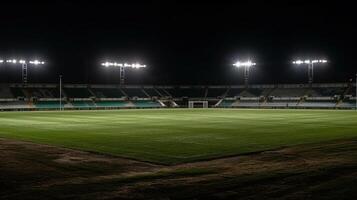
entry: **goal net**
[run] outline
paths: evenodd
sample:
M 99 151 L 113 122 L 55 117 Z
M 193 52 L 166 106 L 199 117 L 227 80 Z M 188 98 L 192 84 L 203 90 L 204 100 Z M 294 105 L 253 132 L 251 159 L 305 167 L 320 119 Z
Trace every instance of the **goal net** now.
M 191 108 L 208 108 L 208 101 L 189 101 L 188 103 L 188 107 Z

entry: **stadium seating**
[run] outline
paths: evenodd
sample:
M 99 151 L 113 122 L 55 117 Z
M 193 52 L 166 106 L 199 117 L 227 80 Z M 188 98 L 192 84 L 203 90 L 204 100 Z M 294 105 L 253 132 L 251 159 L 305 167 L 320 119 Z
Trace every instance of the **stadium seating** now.
M 226 100 L 226 99 L 222 101 L 221 102 L 218 106 L 219 107 L 233 107 L 232 104 L 237 100 Z
M 279 97 L 300 97 L 306 95 L 307 88 L 275 88 L 270 94 L 270 96 Z
M 96 97 L 101 98 L 120 98 L 125 97 L 125 95 L 120 89 L 116 88 L 91 88 L 91 90 L 95 95 Z
M 42 109 L 59 109 L 60 107 L 60 102 L 58 101 L 39 101 L 34 103 L 35 108 Z M 64 101 L 61 106 L 63 109 L 64 105 Z
M 67 97 L 72 98 L 86 98 L 94 96 L 95 95 L 91 94 L 87 88 L 64 88 L 65 94 L 66 92 Z
M 7 86 L 9 85 L 1 84 L 0 87 L 0 98 L 14 98 L 14 96 L 11 91 L 9 87 Z
M 149 100 L 136 100 L 138 101 L 133 101 L 134 106 L 140 108 L 158 108 L 162 106 L 157 102 Z
M 22 97 L 26 97 L 26 96 L 23 91 L 23 88 L 13 87 L 11 87 L 10 90 L 15 98 Z
M 258 99 L 247 99 L 243 100 L 235 101 L 232 105 L 232 107 L 249 107 L 251 108 L 256 107 L 260 107 L 260 103 L 261 104 Z
M 74 101 L 70 103 L 76 108 L 85 108 L 96 107 L 96 104 L 94 102 L 90 101 Z
M 142 88 L 121 88 L 122 91 L 129 97 L 147 98 L 150 97 L 148 96 L 143 92 Z
M 224 88 L 225 87 L 221 88 L 208 88 L 207 97 L 210 98 L 215 98 L 224 97 L 226 95 L 227 89 L 228 88 Z
M 350 83 L 334 83 L 330 84 L 316 84 L 312 85 L 304 84 L 267 85 L 235 86 L 142 86 L 95 85 L 80 85 L 72 84 L 64 85 L 62 94 L 63 98 L 64 107 L 69 109 L 136 108 L 181 107 L 188 107 L 188 101 L 193 100 L 203 100 L 208 101 L 209 107 L 215 107 L 270 108 L 317 108 L 350 109 L 355 108 L 355 87 Z M 58 109 L 59 105 L 59 90 L 57 85 L 53 84 L 29 84 L 25 86 L 21 84 L 0 84 L 0 110 L 50 109 Z M 157 97 L 154 101 L 150 97 Z
M 244 88 L 230 88 L 227 93 L 226 97 L 233 97 L 240 96 L 240 93 L 244 91 Z
M 0 110 L 12 110 L 27 109 L 31 109 L 32 107 L 30 103 L 23 101 L 19 101 L 15 99 L 14 100 L 6 101 L 0 101 Z
M 103 108 L 108 107 L 112 108 L 119 107 L 133 107 L 133 104 L 129 102 L 125 101 L 98 101 L 95 103 L 97 107 L 105 107 Z
M 299 102 L 299 98 L 274 98 L 260 105 L 263 107 L 276 108 L 292 108 L 296 107 Z
M 356 107 L 356 101 L 354 100 L 350 100 L 342 102 L 337 105 L 338 108 L 342 108 L 355 109 Z
M 151 97 L 159 97 L 163 96 L 157 89 L 153 88 L 145 88 L 144 90 L 146 93 L 147 94 Z

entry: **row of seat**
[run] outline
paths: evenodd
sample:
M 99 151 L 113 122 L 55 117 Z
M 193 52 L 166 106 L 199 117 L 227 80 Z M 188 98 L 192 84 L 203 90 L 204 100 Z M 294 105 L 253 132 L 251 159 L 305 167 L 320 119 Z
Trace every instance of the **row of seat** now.
M 161 107 L 160 103 L 154 101 L 148 100 L 139 100 L 137 101 L 100 101 L 96 102 L 90 101 L 85 101 L 63 102 L 60 105 L 60 101 L 44 101 L 30 102 L 18 101 L 0 102 L 0 109 L 27 109 L 31 108 L 44 109 L 57 109 L 61 106 L 67 108 L 124 108 L 128 107 L 139 108 L 157 108 Z
M 262 102 L 258 100 L 222 100 L 218 107 L 224 107 L 228 108 L 232 107 L 248 107 L 252 108 L 261 107 L 282 108 L 292 108 L 296 107 L 303 108 L 351 108 L 351 109 L 356 107 L 356 102 L 353 100 L 340 101 L 326 100 L 320 100 L 298 101 L 289 100 Z
M 263 89 L 255 88 L 251 88 L 247 89 L 243 88 L 176 88 L 173 87 L 169 88 L 97 88 L 88 88 L 85 87 L 81 88 L 63 88 L 63 94 L 71 98 L 87 98 L 91 97 L 106 98 L 113 98 L 132 97 L 147 98 L 155 96 L 158 97 L 165 97 L 170 96 L 176 98 L 186 97 L 193 98 L 207 98 L 230 97 L 234 97 L 236 96 L 247 97 L 272 96 L 277 97 L 297 97 L 306 96 L 315 97 L 341 95 L 354 95 L 354 88 L 350 89 L 341 87 L 321 88 L 267 88 Z M 10 88 L 14 98 L 21 97 L 29 97 L 27 96 L 42 98 L 59 98 L 59 89 L 55 88 Z

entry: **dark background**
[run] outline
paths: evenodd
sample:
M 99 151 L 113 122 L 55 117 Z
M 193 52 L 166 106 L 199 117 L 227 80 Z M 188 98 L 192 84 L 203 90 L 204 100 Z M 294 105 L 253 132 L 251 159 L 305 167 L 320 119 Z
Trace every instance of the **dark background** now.
M 292 1 L 273 3 L 266 1 L 248 1 L 251 3 L 236 3 L 229 1 L 209 2 L 136 1 L 129 3 L 106 1 L 62 1 L 47 2 L 33 1 L 19 2 L 13 1 L 0 3 L 0 58 L 18 57 L 27 58 L 40 58 L 48 63 L 44 66 L 29 69 L 29 82 L 57 82 L 58 75 L 62 74 L 66 83 L 119 83 L 119 71 L 100 67 L 100 62 L 108 60 L 123 61 L 138 61 L 149 66 L 142 70 L 127 70 L 127 83 L 132 84 L 236 84 L 243 83 L 243 73 L 231 65 L 238 59 L 252 58 L 257 64 L 251 75 L 251 83 L 303 83 L 307 81 L 307 69 L 291 65 L 291 59 L 308 57 L 325 58 L 331 61 L 326 65 L 316 67 L 315 82 L 345 82 L 354 77 L 357 70 L 355 66 L 356 28 L 356 13 L 354 4 L 340 1 L 331 2 L 317 1 Z M 1 82 L 21 82 L 21 67 L 2 64 L 0 68 Z

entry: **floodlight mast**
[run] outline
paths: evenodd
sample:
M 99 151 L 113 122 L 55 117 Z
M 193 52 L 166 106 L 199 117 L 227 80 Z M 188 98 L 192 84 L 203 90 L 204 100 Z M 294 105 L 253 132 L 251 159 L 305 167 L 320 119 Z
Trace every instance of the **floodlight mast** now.
M 145 68 L 146 66 L 139 63 L 134 63 L 130 64 L 126 63 L 108 62 L 103 62 L 105 63 L 101 63 L 101 65 L 108 68 L 109 67 L 119 67 L 120 85 L 124 85 L 125 83 L 125 68 L 136 68 L 134 69 Z
M 312 86 L 314 75 L 314 64 L 322 64 L 327 63 L 327 60 L 323 59 L 317 59 L 313 60 L 307 59 L 305 60 L 296 60 L 292 62 L 293 64 L 298 65 L 306 64 L 308 67 L 308 84 L 309 82 L 310 86 Z
M 244 81 L 245 87 L 248 87 L 249 81 L 249 76 L 250 68 L 255 65 L 257 64 L 255 63 L 250 60 L 246 61 L 243 62 L 239 61 L 238 61 L 232 65 L 234 66 L 238 68 L 239 68 L 243 67 L 244 69 Z
M 59 75 L 59 102 L 60 104 L 59 109 L 61 112 L 62 108 L 62 75 Z
M 19 60 L 15 59 L 10 59 L 5 61 L 7 62 L 5 63 L 18 64 L 16 63 L 21 64 L 22 68 L 22 80 L 24 84 L 27 84 L 28 80 L 28 64 L 37 66 L 38 65 L 42 65 L 46 63 L 44 61 L 34 60 L 27 61 L 22 59 Z

